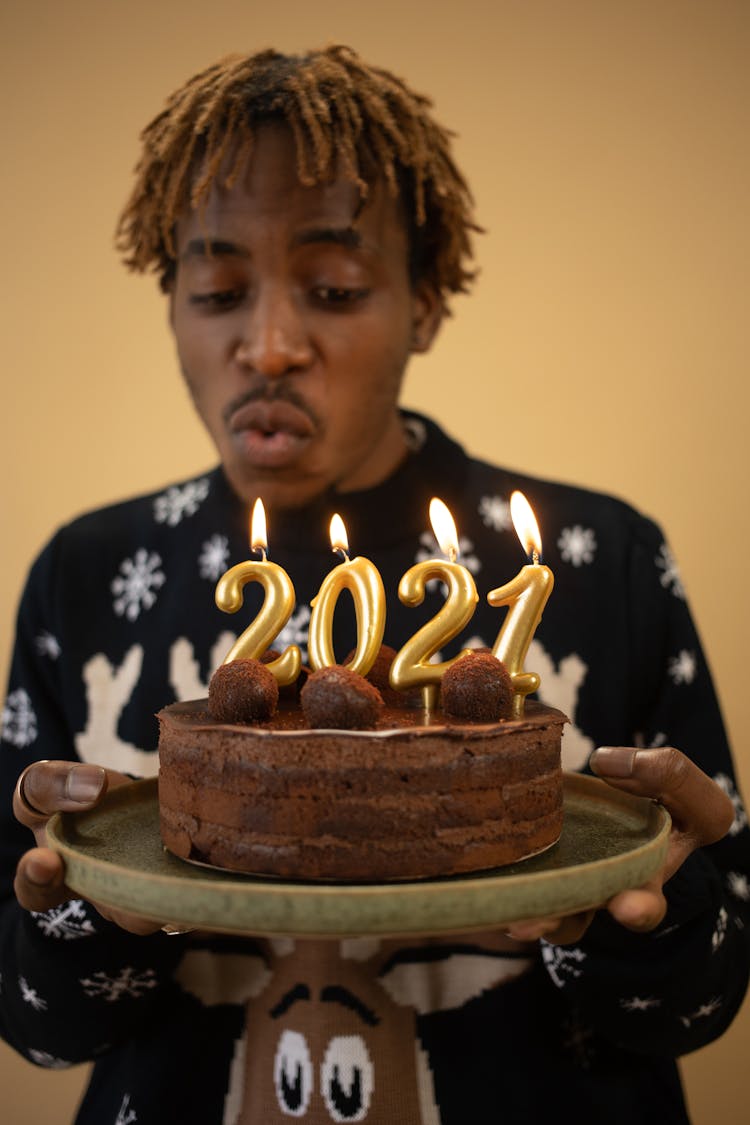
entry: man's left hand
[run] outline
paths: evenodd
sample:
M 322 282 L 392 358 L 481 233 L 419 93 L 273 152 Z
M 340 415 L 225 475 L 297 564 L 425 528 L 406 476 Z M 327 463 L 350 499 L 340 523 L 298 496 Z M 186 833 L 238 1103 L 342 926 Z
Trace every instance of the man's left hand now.
M 604 905 L 615 920 L 632 931 L 645 932 L 654 929 L 663 920 L 667 907 L 662 887 L 695 849 L 718 841 L 727 833 L 734 819 L 734 809 L 731 799 L 719 786 L 682 753 L 674 748 L 640 749 L 628 747 L 603 747 L 594 751 L 589 764 L 594 773 L 615 788 L 658 801 L 670 814 L 673 822 L 664 867 L 644 886 L 618 893 Z M 553 944 L 566 944 L 580 940 L 596 912 L 591 910 L 561 918 L 543 918 L 513 923 L 508 929 L 508 935 L 520 941 L 533 941 L 542 937 Z

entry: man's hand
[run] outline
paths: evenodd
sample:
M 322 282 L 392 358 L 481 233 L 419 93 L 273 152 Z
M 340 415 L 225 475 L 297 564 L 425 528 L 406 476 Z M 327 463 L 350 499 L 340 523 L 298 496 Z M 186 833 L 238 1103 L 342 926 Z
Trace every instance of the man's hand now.
M 43 912 L 76 896 L 65 884 L 64 862 L 59 854 L 47 846 L 46 825 L 52 815 L 62 811 L 79 812 L 95 807 L 108 790 L 130 783 L 130 779 L 120 773 L 90 764 L 61 761 L 40 761 L 27 768 L 19 778 L 13 798 L 13 810 L 17 819 L 34 832 L 37 845 L 22 856 L 17 866 L 14 887 L 19 904 L 29 911 Z M 145 919 L 93 903 L 102 916 L 130 932 L 142 935 L 157 931 L 161 926 Z
M 667 908 L 662 887 L 695 849 L 718 841 L 728 832 L 734 817 L 734 808 L 728 795 L 681 752 L 673 748 L 641 749 L 626 747 L 603 747 L 594 751 L 589 762 L 594 773 L 615 788 L 658 801 L 671 814 L 672 826 L 666 858 L 662 870 L 644 886 L 617 894 L 604 905 L 612 917 L 629 929 L 642 932 L 654 929 L 664 917 Z M 532 941 L 542 937 L 555 944 L 575 942 L 583 936 L 594 915 L 594 910 L 562 918 L 545 918 L 514 923 L 508 930 L 509 935 L 520 941 Z

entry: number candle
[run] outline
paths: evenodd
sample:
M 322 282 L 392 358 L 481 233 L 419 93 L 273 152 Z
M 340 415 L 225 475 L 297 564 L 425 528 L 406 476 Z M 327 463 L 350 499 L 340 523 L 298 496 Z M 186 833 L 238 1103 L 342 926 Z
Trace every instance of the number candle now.
M 516 717 L 521 717 L 524 711 L 525 697 L 539 688 L 540 678 L 537 674 L 524 672 L 524 663 L 532 637 L 541 619 L 544 608 L 554 586 L 554 575 L 548 567 L 540 564 L 541 539 L 534 513 L 524 495 L 516 490 L 510 500 L 513 523 L 524 550 L 531 560 L 510 582 L 488 593 L 487 598 L 491 606 L 508 606 L 508 610 L 493 648 L 494 655 L 504 663 L 512 679 L 514 688 L 513 712 Z
M 242 607 L 244 586 L 253 581 L 259 582 L 264 590 L 264 602 L 258 614 L 233 645 L 223 663 L 241 658 L 259 659 L 286 624 L 295 607 L 295 591 L 287 572 L 266 558 L 267 542 L 265 512 L 262 502 L 259 497 L 254 504 L 251 522 L 251 550 L 261 552 L 261 561 L 247 560 L 231 568 L 220 578 L 215 590 L 215 600 L 218 607 L 226 613 L 236 613 Z M 281 655 L 266 665 L 281 686 L 294 682 L 300 673 L 301 655 L 298 645 L 289 645 Z
M 360 556 L 350 561 L 348 554 L 348 540 L 343 520 L 336 514 L 331 519 L 330 530 L 331 546 L 334 553 L 341 553 L 344 561 L 328 573 L 311 604 L 312 610 L 309 628 L 308 653 L 310 666 L 316 671 L 336 663 L 332 638 L 333 617 L 338 599 L 344 588 L 349 589 L 354 602 L 357 627 L 357 643 L 354 655 L 346 667 L 365 676 L 374 663 L 382 642 L 385 624 L 385 591 L 379 571 L 369 559 Z
M 398 589 L 398 597 L 406 605 L 415 606 L 423 603 L 427 581 L 438 578 L 448 586 L 448 592 L 445 602 L 436 615 L 408 640 L 398 653 L 391 666 L 390 681 L 393 687 L 400 690 L 422 687 L 425 710 L 434 706 L 438 686 L 444 673 L 459 657 L 437 663 L 428 663 L 442 645 L 454 638 L 471 619 L 478 598 L 474 581 L 468 570 L 457 562 L 458 540 L 454 521 L 446 505 L 436 497 L 430 502 L 430 518 L 436 538 L 447 560 L 431 559 L 415 564 L 401 578 Z

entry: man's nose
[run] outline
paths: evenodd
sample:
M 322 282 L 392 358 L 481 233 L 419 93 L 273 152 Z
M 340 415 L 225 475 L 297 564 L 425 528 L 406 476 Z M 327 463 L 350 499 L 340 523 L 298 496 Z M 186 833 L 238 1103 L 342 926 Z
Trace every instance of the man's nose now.
M 303 313 L 293 295 L 274 288 L 258 293 L 248 312 L 241 338 L 236 349 L 236 357 L 239 363 L 268 378 L 276 378 L 292 372 L 304 370 L 313 359 L 313 347 Z

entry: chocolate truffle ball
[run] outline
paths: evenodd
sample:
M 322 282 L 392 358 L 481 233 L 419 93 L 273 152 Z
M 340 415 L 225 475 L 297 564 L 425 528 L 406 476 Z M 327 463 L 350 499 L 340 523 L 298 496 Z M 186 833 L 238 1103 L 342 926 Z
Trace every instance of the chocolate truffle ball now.
M 312 729 L 370 729 L 375 726 L 384 702 L 378 690 L 362 676 L 340 665 L 334 665 L 311 673 L 301 692 L 301 705 L 307 722 Z
M 366 675 L 366 680 L 372 684 L 380 693 L 385 704 L 393 707 L 403 705 L 404 698 L 401 692 L 391 687 L 389 679 L 390 668 L 397 654 L 395 649 L 386 645 L 381 645 L 372 667 Z M 346 666 L 351 662 L 356 651 L 352 649 L 343 662 Z
M 513 689 L 511 678 L 504 665 L 491 652 L 477 651 L 462 656 L 443 674 L 441 685 L 441 701 L 444 714 L 452 718 L 481 722 L 493 722 L 512 715 Z
M 279 691 L 275 678 L 262 662 L 254 659 L 237 659 L 219 667 L 210 680 L 208 695 L 208 712 L 216 722 L 237 723 L 263 722 L 272 716 L 277 706 Z

